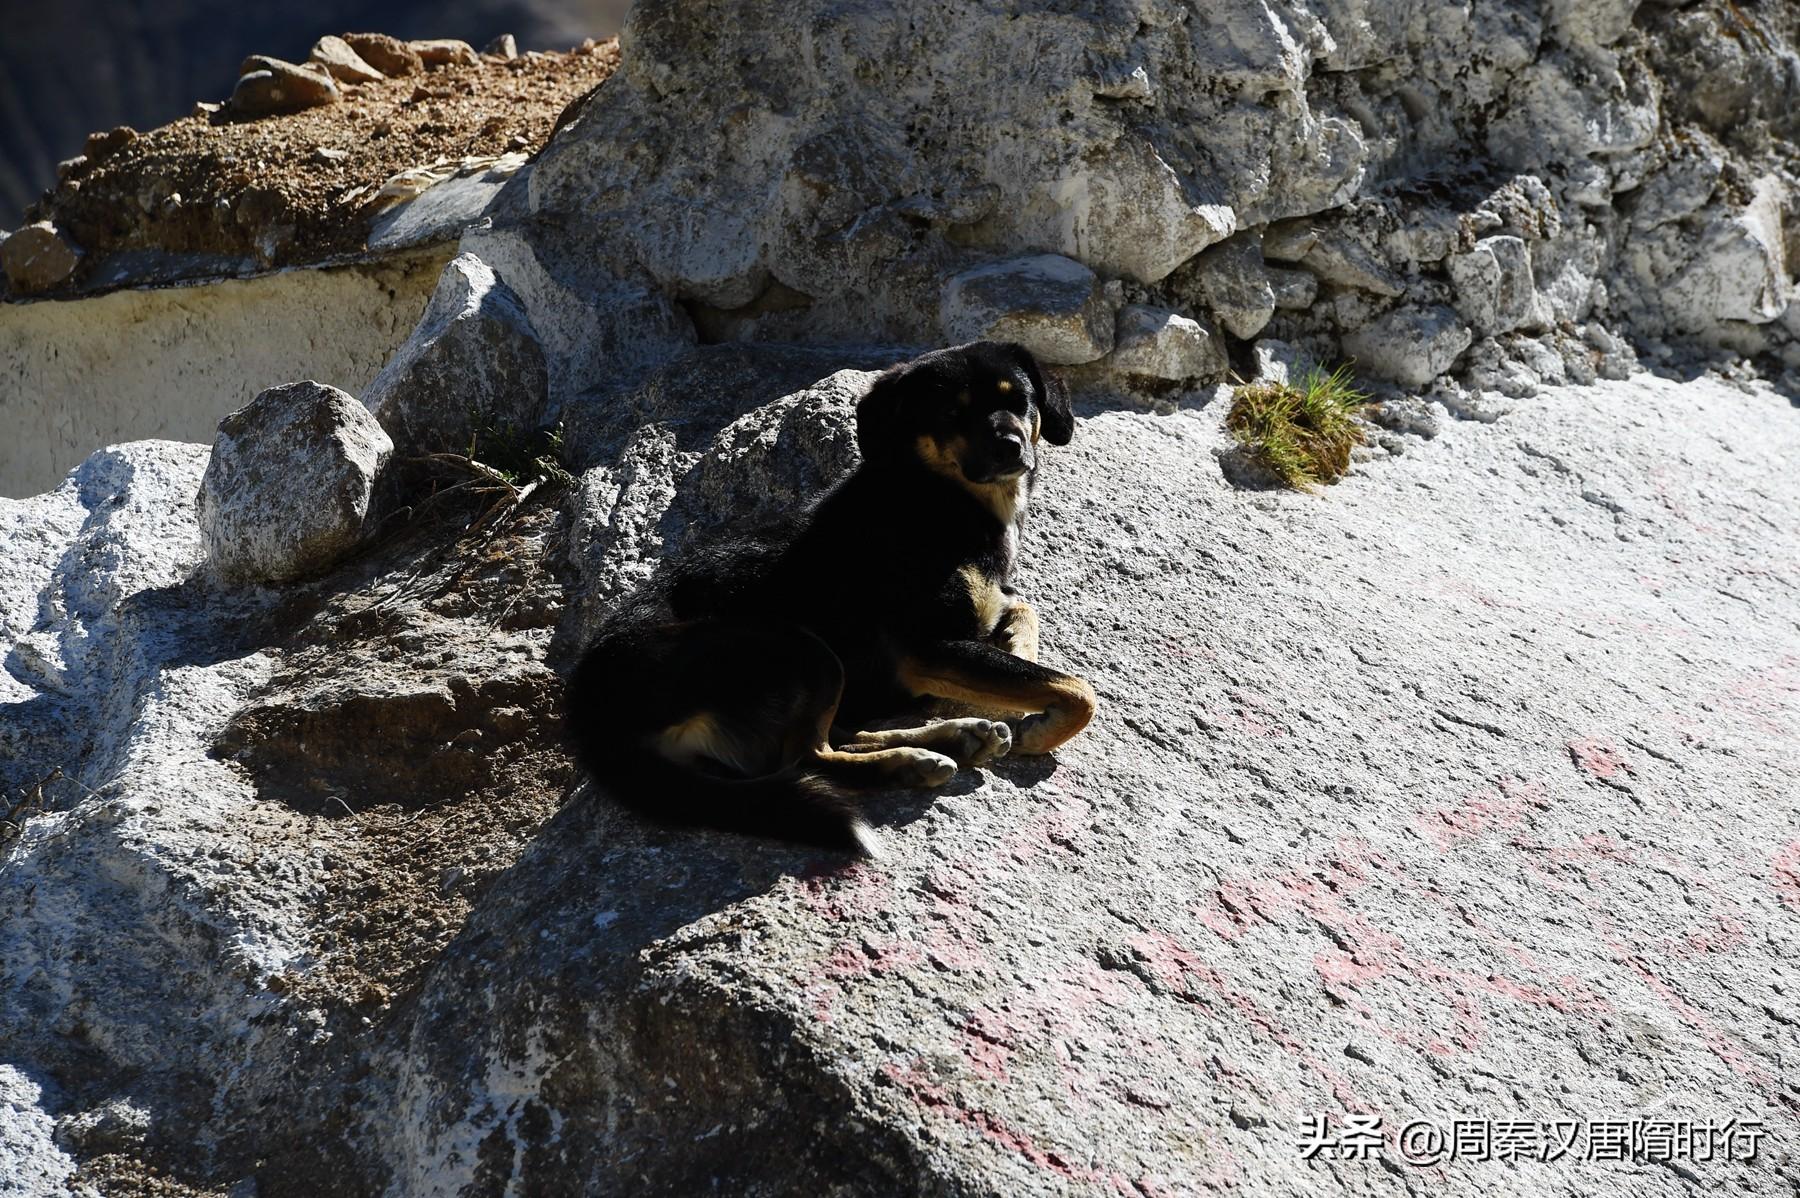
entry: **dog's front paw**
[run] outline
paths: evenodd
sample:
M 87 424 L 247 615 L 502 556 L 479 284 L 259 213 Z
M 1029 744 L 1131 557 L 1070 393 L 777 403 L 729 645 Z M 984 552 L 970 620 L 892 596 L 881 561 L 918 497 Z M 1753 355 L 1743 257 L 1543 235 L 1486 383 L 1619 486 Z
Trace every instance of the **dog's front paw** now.
M 893 750 L 898 756 L 888 770 L 890 779 L 898 785 L 913 787 L 936 787 L 947 783 L 960 768 L 955 760 L 941 753 L 923 749 L 906 748 Z
M 1006 755 L 1011 751 L 1013 743 L 1012 731 L 1005 722 L 976 718 L 963 718 L 951 721 L 955 743 L 944 745 L 943 750 L 958 761 L 962 767 L 978 766 Z

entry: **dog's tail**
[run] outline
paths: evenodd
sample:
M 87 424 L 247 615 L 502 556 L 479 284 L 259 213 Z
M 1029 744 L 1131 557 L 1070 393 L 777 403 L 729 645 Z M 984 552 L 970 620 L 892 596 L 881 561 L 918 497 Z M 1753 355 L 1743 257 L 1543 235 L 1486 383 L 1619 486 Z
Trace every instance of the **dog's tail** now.
M 797 767 L 757 778 L 739 779 L 703 773 L 671 761 L 644 745 L 585 746 L 584 764 L 603 789 L 621 803 L 653 822 L 679 826 L 696 826 L 856 853 L 873 859 L 883 856 L 879 835 L 861 819 L 853 803 L 824 777 Z

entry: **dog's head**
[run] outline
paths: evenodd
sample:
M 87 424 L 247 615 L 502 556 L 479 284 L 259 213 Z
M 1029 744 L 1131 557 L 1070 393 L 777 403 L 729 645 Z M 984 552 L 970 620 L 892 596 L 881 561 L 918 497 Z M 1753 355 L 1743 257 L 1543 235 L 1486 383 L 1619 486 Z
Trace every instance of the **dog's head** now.
M 1038 442 L 1067 445 L 1075 429 L 1067 392 L 1059 382 L 1047 376 L 1031 353 L 1015 343 L 982 341 L 936 351 L 890 368 L 878 378 L 857 408 L 858 444 L 865 462 L 892 462 L 912 458 L 933 470 L 975 484 L 1001 483 L 1026 475 L 1035 469 Z

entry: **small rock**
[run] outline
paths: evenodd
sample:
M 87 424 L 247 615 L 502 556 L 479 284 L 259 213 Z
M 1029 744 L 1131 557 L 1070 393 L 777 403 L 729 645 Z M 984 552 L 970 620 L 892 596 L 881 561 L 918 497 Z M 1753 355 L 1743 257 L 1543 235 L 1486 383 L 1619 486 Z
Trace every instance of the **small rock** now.
M 425 69 L 423 60 L 418 52 L 409 47 L 407 43 L 389 35 L 376 33 L 345 33 L 340 39 L 368 65 L 389 77 L 396 77 L 422 73 Z
M 66 240 L 50 222 L 39 222 L 20 229 L 0 244 L 0 266 L 15 289 L 26 295 L 54 287 L 70 277 L 81 257 L 80 251 Z
M 151 1115 L 148 1111 L 123 1099 L 118 1099 L 96 1108 L 76 1114 L 66 1115 L 57 1121 L 54 1135 L 58 1144 L 68 1150 L 87 1155 L 127 1152 L 143 1146 L 151 1125 Z
M 1269 277 L 1276 308 L 1280 310 L 1304 310 L 1310 307 L 1318 296 L 1318 278 L 1308 271 L 1265 267 Z
M 1318 235 L 1307 218 L 1297 218 L 1274 223 L 1265 230 L 1263 240 L 1263 255 L 1268 261 L 1301 262 L 1319 241 Z
M 482 49 L 484 54 L 507 60 L 516 59 L 519 53 L 514 35 L 508 33 L 497 36 Z
M 1450 256 L 1446 267 L 1456 290 L 1455 308 L 1479 335 L 1490 336 L 1524 326 L 1533 319 L 1536 295 L 1529 251 L 1522 238 L 1502 234 L 1481 239 L 1467 252 Z
M 224 105 L 216 102 L 196 101 L 190 115 L 197 118 L 209 118 L 221 111 Z
M 1276 299 L 1271 279 L 1263 259 L 1260 234 L 1249 232 L 1236 235 L 1205 251 L 1196 263 L 1200 284 L 1208 306 L 1228 332 L 1241 339 L 1253 339 L 1267 324 L 1276 309 Z
M 411 41 L 406 44 L 421 58 L 426 70 L 452 65 L 479 65 L 480 58 L 472 46 L 465 41 L 454 39 L 429 39 Z
M 118 126 L 107 132 L 89 134 L 86 139 L 83 154 L 93 164 L 97 164 L 137 138 L 137 131 L 129 126 Z
M 1097 96 L 1112 99 L 1148 100 L 1152 96 L 1153 90 L 1147 71 L 1143 66 L 1137 65 L 1127 73 L 1108 78 L 1095 84 L 1093 93 Z
M 1252 352 L 1254 367 L 1253 377 L 1256 381 L 1284 384 L 1297 380 L 1316 365 L 1312 357 L 1304 350 L 1288 342 L 1273 338 L 1265 338 L 1255 343 Z
M 85 167 L 89 161 L 85 155 L 79 155 L 73 158 L 61 161 L 57 164 L 56 173 L 59 180 L 65 180 Z
M 1380 426 L 1395 432 L 1419 436 L 1424 439 L 1433 439 L 1440 433 L 1440 425 L 1436 411 L 1427 399 L 1416 396 L 1393 396 L 1369 407 L 1368 414 Z
M 1172 381 L 1194 379 L 1214 380 L 1223 376 L 1228 362 L 1218 334 L 1201 323 L 1167 309 L 1130 304 L 1119 311 L 1113 351 L 1106 364 L 1120 372 L 1140 377 Z
M 940 322 L 947 337 L 958 342 L 985 338 L 1017 341 L 1046 363 L 1058 366 L 1093 361 L 1114 348 L 1114 308 L 1099 278 L 1083 264 L 1059 255 L 1045 254 L 1005 260 L 977 267 L 950 278 L 945 285 L 940 306 Z
M 1337 286 L 1355 288 L 1381 296 L 1398 297 L 1404 292 L 1404 282 L 1376 257 L 1370 249 L 1352 238 L 1342 235 L 1322 238 L 1304 255 L 1303 265 L 1324 281 Z
M 270 388 L 222 420 L 196 501 L 196 514 L 207 559 L 218 577 L 233 582 L 287 581 L 330 567 L 359 543 L 376 475 L 392 453 L 392 443 L 375 418 L 352 395 L 318 382 L 306 381 Z
M 1344 349 L 1354 357 L 1359 371 L 1408 386 L 1423 386 L 1447 370 L 1474 339 L 1471 331 L 1450 308 L 1440 305 L 1409 305 L 1395 310 L 1343 338 Z
M 310 52 L 309 61 L 320 65 L 336 80 L 346 83 L 365 83 L 378 82 L 385 78 L 384 74 L 362 58 L 343 38 L 328 35 L 319 39 Z
M 315 148 L 312 157 L 314 161 L 323 164 L 332 164 L 344 161 L 349 157 L 349 151 L 339 148 L 320 146 Z
M 337 101 L 340 95 L 337 85 L 323 69 L 312 69 L 256 55 L 245 63 L 249 71 L 241 76 L 226 106 L 236 115 L 255 117 L 295 112 Z

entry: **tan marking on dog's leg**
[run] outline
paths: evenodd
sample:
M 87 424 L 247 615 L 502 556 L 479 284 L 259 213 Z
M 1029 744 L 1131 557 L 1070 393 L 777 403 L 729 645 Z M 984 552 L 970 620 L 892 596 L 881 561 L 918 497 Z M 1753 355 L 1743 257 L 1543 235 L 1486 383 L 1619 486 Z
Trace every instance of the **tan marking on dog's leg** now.
M 814 753 L 815 762 L 834 776 L 855 784 L 868 785 L 885 784 L 910 787 L 934 787 L 944 784 L 956 773 L 959 764 L 951 757 L 927 749 L 912 747 L 896 747 L 857 751 L 826 749 Z
M 759 772 L 745 752 L 742 743 L 710 712 L 702 711 L 664 729 L 655 737 L 654 748 L 660 756 L 691 768 L 704 760 L 709 760 L 747 777 Z
M 1007 754 L 1012 746 L 1012 731 L 1004 722 L 968 717 L 940 720 L 919 727 L 857 732 L 849 742 L 838 747 L 844 753 L 866 754 L 894 747 L 911 747 L 927 749 L 952 758 L 962 768 L 980 765 Z
M 988 576 L 977 566 L 968 565 L 959 569 L 959 575 L 967 589 L 977 625 L 985 637 L 999 626 L 1006 612 L 1006 597 L 995 580 Z
M 1025 660 L 1038 662 L 1040 622 L 1033 606 L 1023 602 L 1016 602 L 1002 614 L 990 640 L 999 648 Z
M 1026 714 L 1015 730 L 1013 753 L 1031 755 L 1048 753 L 1080 732 L 1091 719 L 1096 707 L 1095 693 L 1087 682 L 1074 676 L 1055 674 L 1043 679 L 1017 679 L 946 665 L 935 666 L 908 660 L 900 663 L 900 680 L 914 695 L 931 696 L 966 702 L 981 710 Z

